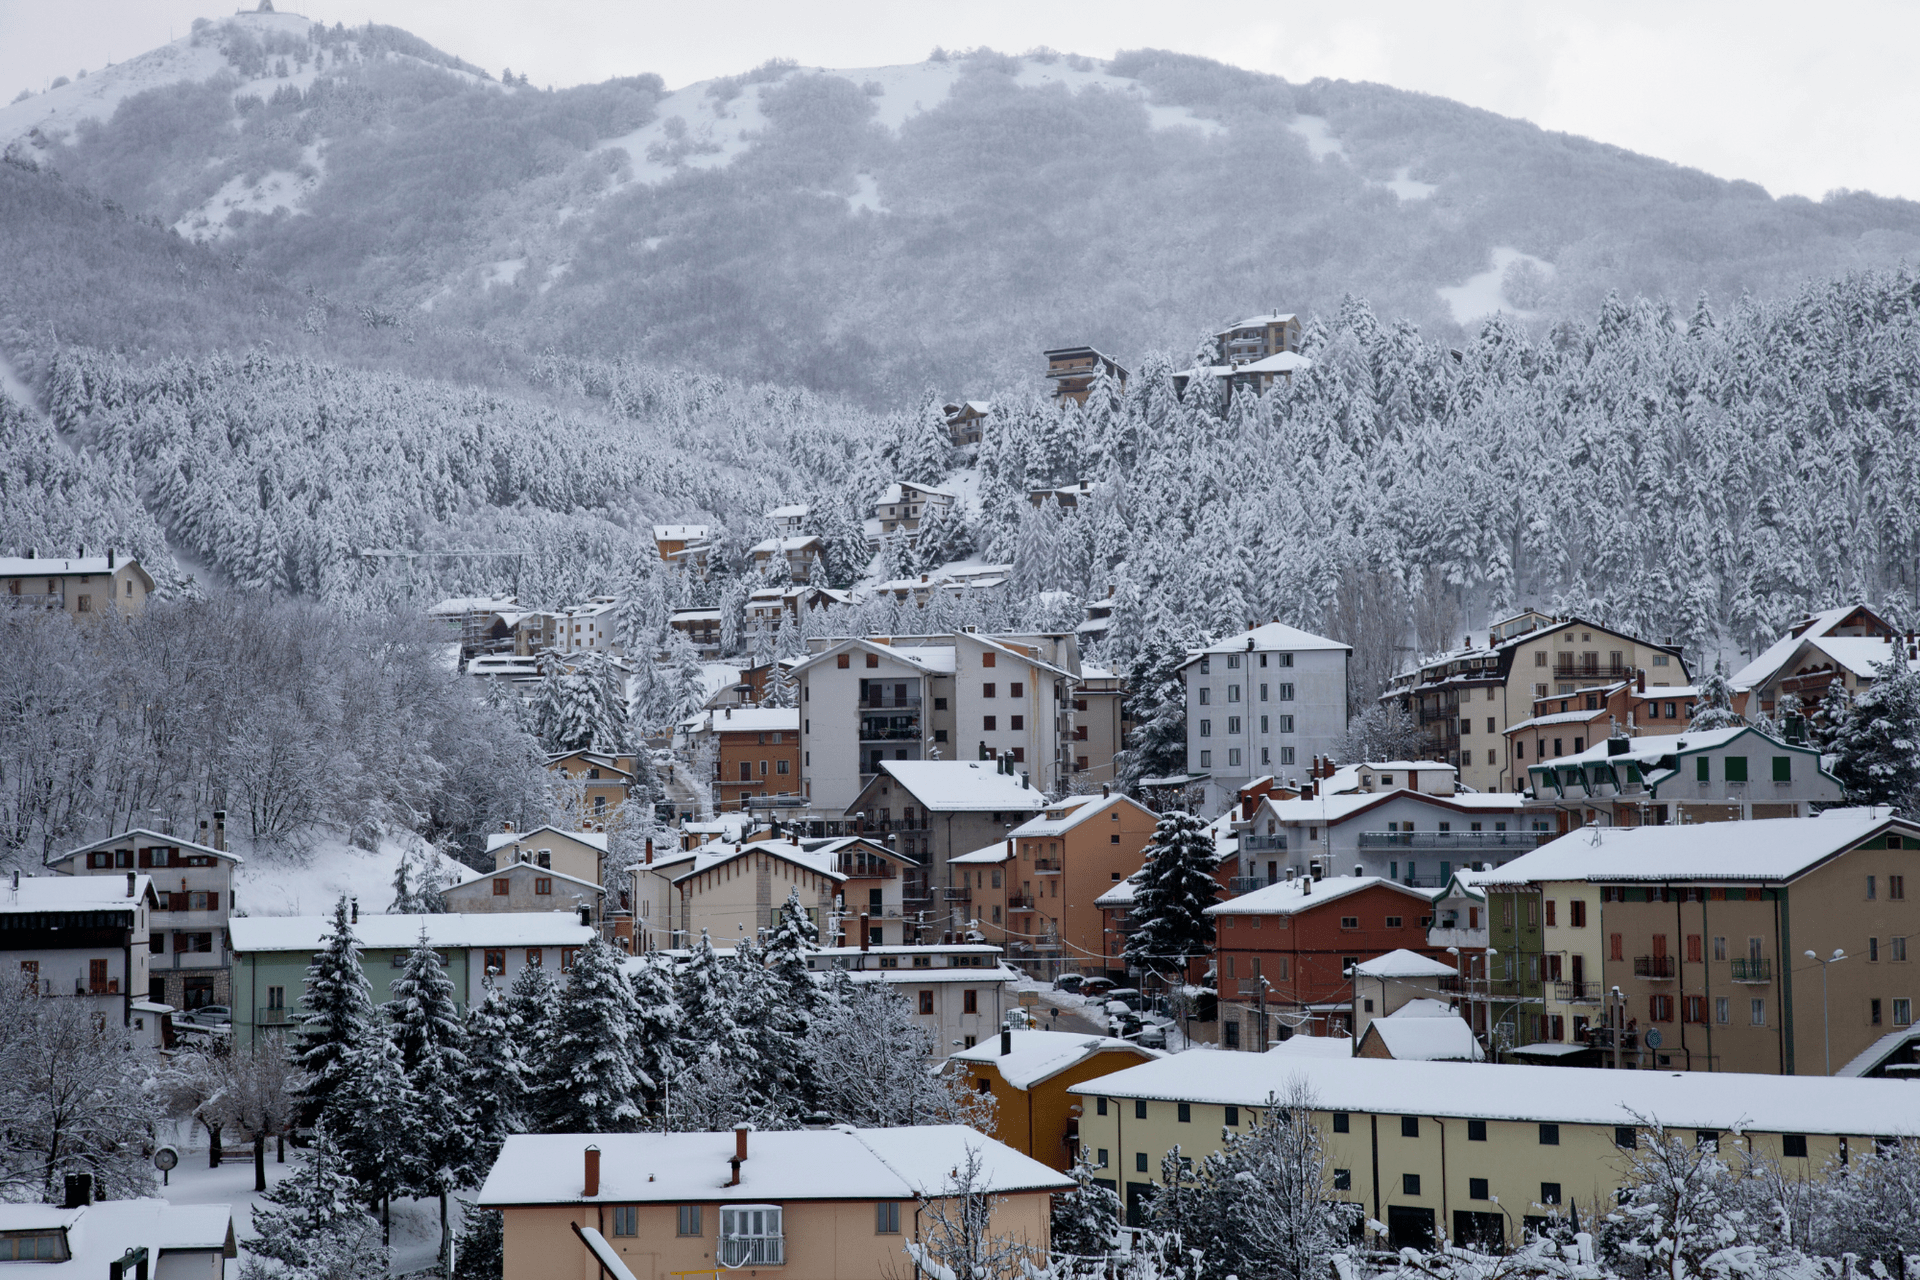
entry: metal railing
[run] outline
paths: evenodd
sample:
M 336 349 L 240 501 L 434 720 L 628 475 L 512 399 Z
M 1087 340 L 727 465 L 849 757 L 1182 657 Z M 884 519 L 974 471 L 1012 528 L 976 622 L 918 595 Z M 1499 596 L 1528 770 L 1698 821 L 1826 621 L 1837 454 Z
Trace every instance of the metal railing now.
M 1255 876 L 1238 876 L 1230 877 L 1228 883 L 1229 892 L 1236 894 L 1249 893 L 1283 881 L 1284 877 Z
M 1454 831 L 1368 832 L 1358 832 L 1359 848 L 1462 849 L 1497 848 L 1531 849 L 1554 837 L 1552 833 L 1529 831 Z
M 722 1237 L 719 1250 L 721 1263 L 730 1268 L 750 1266 L 773 1266 L 784 1265 L 784 1236 L 756 1236 L 752 1237 Z
M 1675 974 L 1675 965 L 1673 956 L 1637 956 L 1634 961 L 1634 973 L 1636 977 L 1658 980 L 1672 979 Z
M 292 1025 L 296 1020 L 295 1012 L 291 1008 L 276 1006 L 256 1007 L 255 1026 L 260 1027 Z
M 1034 899 L 1031 895 L 1023 894 L 1017 894 L 1008 896 L 1007 903 L 1008 911 L 1030 911 L 1034 909 Z
M 1595 982 L 1580 982 L 1560 981 L 1555 983 L 1556 1000 L 1562 1003 L 1574 1003 L 1597 1004 L 1602 1000 L 1602 984 Z
M 901 728 L 888 727 L 884 728 L 863 724 L 858 742 L 907 741 L 918 741 L 922 735 L 917 725 Z
M 1772 979 L 1770 959 L 1736 959 L 1731 962 L 1732 982 L 1761 984 L 1770 983 Z
M 1035 858 L 1032 868 L 1039 873 L 1059 873 L 1062 869 L 1061 860 L 1057 858 Z
M 1287 836 L 1283 834 L 1273 835 L 1258 835 L 1248 834 L 1240 837 L 1242 852 L 1249 853 L 1287 852 L 1288 848 Z
M 870 696 L 858 701 L 858 709 L 867 710 L 920 709 L 923 701 L 922 695 L 910 694 L 903 698 L 897 695 Z

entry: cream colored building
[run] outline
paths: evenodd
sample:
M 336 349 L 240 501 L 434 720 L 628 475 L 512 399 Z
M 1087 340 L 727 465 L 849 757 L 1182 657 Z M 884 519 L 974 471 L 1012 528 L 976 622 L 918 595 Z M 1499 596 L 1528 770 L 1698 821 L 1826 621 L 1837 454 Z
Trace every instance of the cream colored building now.
M 729 947 L 741 937 L 757 937 L 776 923 L 780 911 L 794 892 L 817 929 L 826 934 L 848 878 L 839 871 L 835 854 L 784 841 L 765 840 L 739 845 L 718 842 L 694 849 L 690 858 L 666 863 L 656 860 L 651 870 L 637 870 L 636 881 L 671 875 L 666 895 L 649 885 L 636 889 L 651 914 L 656 896 L 662 900 L 668 921 L 668 945 L 675 948 L 692 946 L 704 931 L 717 946 Z
M 1648 689 L 1691 684 L 1680 647 L 1639 638 L 1579 617 L 1557 618 L 1528 609 L 1491 626 L 1484 646 L 1468 643 L 1397 676 L 1378 700 L 1399 702 L 1428 735 L 1426 758 L 1458 765 L 1460 782 L 1478 792 L 1515 792 L 1527 786 L 1525 763 L 1510 756 L 1507 728 L 1534 718 L 1534 699 L 1607 686 L 1645 672 Z
M 479 872 L 441 890 L 448 912 L 467 914 L 472 913 L 556 911 L 588 911 L 592 922 L 599 922 L 604 891 L 599 885 L 527 862 L 503 866 L 491 872 Z
M 574 878 L 598 885 L 603 883 L 603 870 L 608 848 L 608 837 L 605 832 L 587 831 L 566 832 L 550 826 L 543 826 L 527 832 L 502 831 L 488 836 L 487 850 L 493 857 L 495 871 L 523 862 L 540 868 L 556 870 Z
M 1150 1196 L 1166 1153 L 1176 1145 L 1197 1162 L 1221 1146 L 1223 1132 L 1245 1131 L 1268 1102 L 1304 1089 L 1324 1143 L 1328 1196 L 1360 1206 L 1370 1220 L 1386 1225 L 1391 1247 L 1422 1244 L 1442 1230 L 1455 1242 L 1517 1243 L 1522 1226 L 1577 1210 L 1588 1224 L 1615 1208 L 1629 1158 L 1655 1120 L 1692 1141 L 1713 1140 L 1736 1159 L 1746 1151 L 1778 1162 L 1789 1176 L 1818 1176 L 1828 1161 L 1871 1150 L 1876 1137 L 1920 1137 L 1920 1116 L 1905 1082 L 1590 1069 L 1291 1055 L 1191 1052 L 1100 1077 L 1070 1089 L 1085 1102 L 1080 1124 L 1081 1144 L 1109 1173 L 1131 1214 Z
M 1050 1242 L 1050 1197 L 1072 1186 L 1072 1179 L 963 1125 L 868 1130 L 838 1125 L 824 1130 L 712 1133 L 511 1135 L 479 1194 L 478 1203 L 503 1213 L 505 1280 L 595 1280 L 616 1273 L 595 1256 L 595 1247 L 638 1280 L 701 1275 L 757 1275 L 760 1270 L 817 1280 L 863 1280 L 918 1272 L 905 1246 L 929 1241 L 930 1216 L 921 1201 L 939 1201 L 978 1153 L 975 1189 L 993 1196 L 988 1231 L 996 1238 L 1027 1245 L 1041 1264 Z
M 25 557 L 0 557 L 0 603 L 61 610 L 76 618 L 114 611 L 133 618 L 140 615 L 155 583 L 136 560 L 120 558 L 110 547 L 103 556 L 87 557 L 83 547 L 75 557 L 39 557 L 31 552 Z

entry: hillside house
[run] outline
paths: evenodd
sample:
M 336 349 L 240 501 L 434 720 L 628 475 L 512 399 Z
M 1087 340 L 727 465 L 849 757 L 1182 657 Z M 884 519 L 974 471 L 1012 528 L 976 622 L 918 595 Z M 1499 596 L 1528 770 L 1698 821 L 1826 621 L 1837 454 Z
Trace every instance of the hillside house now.
M 1130 375 L 1128 370 L 1109 357 L 1088 345 L 1047 350 L 1043 354 L 1047 364 L 1046 377 L 1052 385 L 1054 399 L 1069 399 L 1084 405 L 1094 381 L 1102 372 L 1123 387 Z
M 991 402 L 970 400 L 943 405 L 944 418 L 954 446 L 963 447 L 977 445 L 981 442 L 985 423 L 992 410 Z
M 779 506 L 766 512 L 766 518 L 773 527 L 777 536 L 784 537 L 798 536 L 805 533 L 811 513 L 811 505 L 802 503 Z
M 1813 816 L 1816 807 L 1840 804 L 1845 794 L 1838 780 L 1824 768 L 1819 750 L 1806 742 L 1785 742 L 1749 725 L 1735 728 L 1604 739 L 1579 753 L 1528 766 L 1535 809 L 1555 812 L 1559 832 L 1592 823 L 1619 826 Z
M 597 823 L 604 823 L 617 814 L 628 798 L 633 781 L 636 762 L 631 755 L 602 753 L 589 750 L 577 750 L 548 756 L 545 763 L 548 770 L 574 781 L 582 788 L 582 814 Z
M 1490 627 L 1485 647 L 1470 643 L 1397 676 L 1378 700 L 1396 702 L 1427 733 L 1426 757 L 1458 765 L 1461 783 L 1479 792 L 1519 792 L 1528 785 L 1525 764 L 1510 756 L 1506 728 L 1534 718 L 1537 699 L 1580 695 L 1644 677 L 1649 690 L 1679 689 L 1693 684 L 1678 646 L 1641 639 L 1579 617 L 1557 618 L 1526 609 Z
M 1441 960 L 1412 950 L 1397 949 L 1358 963 L 1352 971 L 1352 1014 L 1350 1025 L 1357 1047 L 1372 1022 L 1395 1014 L 1412 1002 L 1433 1001 L 1446 1007 L 1458 973 L 1450 957 Z M 1459 1012 L 1451 1012 L 1456 1021 L 1462 1021 Z M 1433 945 L 1429 931 L 1429 949 Z
M 1390 1014 L 1370 1022 L 1353 1047 L 1354 1057 L 1408 1061 L 1486 1061 L 1486 1053 L 1458 1011 L 1444 999 L 1419 998 L 1407 1002 Z
M 551 869 L 593 884 L 603 884 L 602 872 L 608 849 L 608 835 L 603 831 L 564 831 L 551 826 L 542 826 L 526 832 L 506 830 L 488 835 L 487 851 L 492 857 L 496 871 L 524 862 L 543 869 Z
M 1159 1052 L 1122 1039 L 1080 1033 L 1009 1029 L 951 1055 L 951 1061 L 977 1092 L 991 1094 L 995 1102 L 992 1135 L 995 1139 L 1060 1171 L 1070 1170 L 1079 1153 L 1080 1099 L 1067 1091 L 1071 1086 L 1164 1056 Z
M 1348 666 L 1352 646 L 1272 621 L 1191 652 L 1181 670 L 1187 693 L 1188 774 L 1207 777 L 1209 812 L 1217 812 L 1231 802 L 1231 793 L 1251 778 L 1295 769 L 1302 759 L 1335 751 L 1346 735 Z
M 685 637 L 700 656 L 711 659 L 718 657 L 723 635 L 721 612 L 718 608 L 704 608 L 690 607 L 674 610 L 669 617 L 669 626 Z
M 1648 734 L 1671 734 L 1689 724 L 1699 695 L 1697 686 L 1647 687 L 1643 671 L 1633 679 L 1565 694 L 1552 694 L 1534 699 L 1533 715 L 1505 729 L 1509 752 L 1516 763 L 1545 761 L 1564 755 L 1577 754 L 1611 736 L 1635 737 Z
M 150 875 L 129 869 L 109 876 L 89 875 L 22 877 L 15 871 L 10 882 L 0 885 L 0 972 L 48 997 L 81 1000 L 99 1017 L 133 1029 L 136 1003 L 144 1003 L 150 987 L 150 922 L 158 904 Z
M 802 787 L 800 713 L 797 708 L 721 707 L 702 712 L 679 723 L 677 737 L 689 754 L 711 749 L 713 764 L 711 777 L 715 808 L 723 811 L 744 810 L 755 798 L 785 796 L 800 800 Z
M 1428 889 L 1443 887 L 1455 868 L 1487 860 L 1504 863 L 1556 835 L 1543 815 L 1531 812 L 1525 796 L 1465 792 L 1438 796 L 1397 784 L 1409 774 L 1382 770 L 1377 788 L 1329 795 L 1312 787 L 1296 798 L 1285 798 L 1285 792 L 1266 795 L 1257 803 L 1252 820 L 1240 831 L 1239 866 L 1230 885 L 1236 892 L 1249 891 L 1291 877 L 1355 872 Z
M 1734 691 L 1734 709 L 1750 719 L 1774 714 L 1782 698 L 1791 694 L 1808 711 L 1818 704 L 1836 680 L 1851 694 L 1871 685 L 1881 665 L 1898 656 L 1914 667 L 1920 667 L 1920 643 L 1912 633 L 1901 634 L 1871 608 L 1857 604 L 1826 610 L 1801 619 L 1783 636 L 1728 679 Z
M 234 878 L 245 859 L 225 848 L 225 812 L 216 812 L 206 843 L 196 843 L 142 828 L 107 837 L 58 856 L 47 864 L 50 870 L 69 876 L 124 877 L 130 869 L 151 876 L 154 903 L 148 917 L 147 981 L 134 996 L 182 1010 L 229 1004 L 232 954 L 227 924 L 235 907 Z
M 882 539 L 904 533 L 910 546 L 922 522 L 934 508 L 951 509 L 957 496 L 946 490 L 906 481 L 890 484 L 874 503 L 874 516 L 879 522 L 879 535 Z
M 138 618 L 155 586 L 152 578 L 136 560 L 122 558 L 110 547 L 103 556 L 88 557 L 82 547 L 74 557 L 39 557 L 31 549 L 25 557 L 0 557 L 0 603 L 16 607 L 60 610 L 79 620 L 111 611 Z
M 773 561 L 777 558 L 784 561 L 793 581 L 797 583 L 808 583 L 818 576 L 824 563 L 825 544 L 819 537 L 807 534 L 796 534 L 768 539 L 753 545 L 750 549 L 756 571 L 764 574 L 769 572 Z
M 658 554 L 663 563 L 679 565 L 688 565 L 704 576 L 705 566 L 712 539 L 711 527 L 703 524 L 657 524 L 652 527 Z
M 600 885 L 523 861 L 489 872 L 476 872 L 441 889 L 448 912 L 461 914 L 510 912 L 517 913 L 550 911 L 567 912 L 578 918 L 584 909 L 589 920 L 596 925 L 602 920 L 605 892 Z
M 65 1204 L 0 1204 L 0 1264 L 33 1263 L 24 1274 L 15 1267 L 11 1275 L 129 1279 L 151 1275 L 161 1280 L 221 1280 L 228 1275 L 227 1261 L 238 1256 L 230 1204 L 173 1204 L 160 1198 L 97 1199 L 92 1174 L 67 1173 Z
M 973 915 L 984 933 L 1004 939 L 1015 956 L 1038 959 L 1040 972 L 1112 968 L 1100 896 L 1141 868 L 1144 848 L 1158 823 L 1158 815 L 1127 796 L 1068 796 L 1008 833 L 1009 856 L 996 867 L 956 860 L 962 888 L 975 879 L 1004 878 L 1006 923 L 998 919 L 999 900 L 992 903 L 994 918 L 990 923 L 976 905 Z M 1004 871 L 1004 877 L 982 876 L 995 869 Z
M 947 943 L 936 945 L 825 948 L 809 957 L 810 969 L 843 971 L 854 984 L 881 982 L 897 988 L 910 1000 L 916 1022 L 931 1034 L 933 1058 L 943 1060 L 957 1048 L 969 1048 L 999 1033 L 1014 1002 L 1010 988 L 1021 976 L 1002 962 L 1000 948 L 979 944 Z

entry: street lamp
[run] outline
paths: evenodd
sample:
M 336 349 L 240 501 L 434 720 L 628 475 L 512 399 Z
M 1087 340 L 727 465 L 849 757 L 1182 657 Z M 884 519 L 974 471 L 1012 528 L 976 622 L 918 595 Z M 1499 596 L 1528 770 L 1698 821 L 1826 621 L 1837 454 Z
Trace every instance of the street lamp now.
M 1809 949 L 1804 952 L 1806 957 L 1815 961 L 1822 966 L 1823 1005 L 1823 1036 L 1825 1051 L 1825 1074 L 1831 1077 L 1831 1053 L 1827 990 L 1827 970 L 1831 963 L 1839 962 L 1847 958 L 1843 949 L 1836 948 L 1830 959 L 1823 959 L 1814 951 Z

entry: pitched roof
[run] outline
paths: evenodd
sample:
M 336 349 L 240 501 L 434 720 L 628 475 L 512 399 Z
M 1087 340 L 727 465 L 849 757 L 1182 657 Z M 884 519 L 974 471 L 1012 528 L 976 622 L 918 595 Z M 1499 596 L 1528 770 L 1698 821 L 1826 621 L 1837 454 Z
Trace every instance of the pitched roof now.
M 476 871 L 446 886 L 447 890 L 461 888 L 503 876 L 510 876 L 516 873 L 556 879 L 592 890 L 596 893 L 604 893 L 603 887 L 593 882 L 528 862 L 520 862 L 492 871 Z
M 580 924 L 577 912 L 569 911 L 540 912 L 462 913 L 398 915 L 363 915 L 351 927 L 363 950 L 405 950 L 417 945 L 423 928 L 432 947 L 463 948 L 533 945 L 544 946 L 585 945 L 596 933 L 592 927 Z M 332 915 L 320 916 L 256 916 L 232 918 L 229 925 L 234 952 L 242 954 L 256 952 L 318 952 L 334 925 Z
M 1295 352 L 1283 351 L 1237 367 L 1233 372 L 1240 373 L 1290 373 L 1313 368 L 1313 360 Z
M 1227 637 L 1207 647 L 1189 650 L 1188 665 L 1206 655 L 1258 651 L 1288 650 L 1292 651 L 1337 650 L 1351 651 L 1351 646 L 1275 621 Z
M 997 865 L 1005 862 L 1012 856 L 1007 840 L 1000 840 L 981 848 L 962 855 L 951 857 L 947 860 L 949 864 L 980 865 Z
M 1457 973 L 1454 967 L 1407 949 L 1401 948 L 1362 962 L 1355 967 L 1358 974 L 1376 978 L 1412 978 L 1453 976 Z
M 1851 662 L 1843 663 L 1858 674 L 1871 674 L 1872 661 L 1883 661 L 1894 652 L 1892 642 L 1868 637 L 1842 637 L 1829 634 L 1851 615 L 1863 609 L 1861 604 L 1834 607 L 1813 614 L 1770 645 L 1752 660 L 1729 677 L 1729 683 L 1736 689 L 1748 689 L 1764 683 L 1776 676 L 1803 644 L 1812 642 L 1839 662 L 1842 652 L 1848 652 L 1854 662 L 1868 659 L 1867 646 L 1877 646 L 1880 656 L 1871 659 L 1866 667 L 1853 666 Z M 1839 653 L 1831 647 L 1845 641 L 1855 642 L 1851 649 L 1844 646 Z
M 830 850 L 812 849 L 786 841 L 763 840 L 740 845 L 716 841 L 696 848 L 693 864 L 673 878 L 675 885 L 751 853 L 759 853 L 771 856 L 836 881 L 845 881 L 849 877 L 839 871 L 837 855 Z
M 709 526 L 702 524 L 655 524 L 653 528 L 653 536 L 660 541 L 689 541 L 703 539 L 709 537 Z
M 964 761 L 881 761 L 881 768 L 924 807 L 934 812 L 1030 812 L 1046 807 L 1046 794 L 1024 784 L 1020 776 L 999 773 L 992 762 Z
M 123 875 L 83 875 L 21 876 L 16 890 L 8 883 L 0 883 L 0 914 L 20 914 L 50 911 L 70 911 L 130 909 L 153 895 L 151 875 L 129 871 Z M 132 876 L 133 892 L 129 893 L 127 876 Z
M 44 557 L 27 558 L 19 557 L 0 557 L 0 575 L 32 577 L 39 576 L 106 575 L 126 567 L 139 568 L 137 561 L 126 557 L 117 558 L 114 566 L 110 566 L 106 556 L 64 558 Z
M 956 1125 L 869 1129 L 841 1125 L 825 1130 L 756 1131 L 748 1136 L 748 1159 L 739 1165 L 739 1185 L 728 1186 L 736 1139 L 732 1132 L 510 1135 L 477 1200 L 487 1206 L 547 1204 L 717 1202 L 750 1203 L 831 1200 L 909 1200 L 941 1190 L 973 1151 L 981 1155 L 981 1189 L 992 1193 L 1066 1189 L 1073 1180 L 968 1127 Z M 590 1144 L 601 1148 L 600 1195 L 591 1199 L 582 1193 L 583 1152 Z
M 1015 838 L 1062 835 L 1093 817 L 1116 808 L 1131 807 L 1157 819 L 1152 810 L 1123 794 L 1116 793 L 1106 797 L 1092 795 L 1070 796 L 1050 806 L 1039 815 L 1009 833 Z M 1058 819 L 1048 816 L 1055 812 L 1062 813 Z
M 587 845 L 603 852 L 607 851 L 609 838 L 605 832 L 565 831 L 549 825 L 544 825 L 527 832 L 495 832 L 488 835 L 486 847 L 489 852 L 514 844 L 532 844 L 541 833 L 549 833 Z
M 1573 1067 L 1298 1057 L 1232 1052 L 1189 1052 L 1068 1087 L 1073 1094 L 1260 1107 L 1298 1081 L 1313 1094 L 1315 1110 L 1401 1114 L 1416 1097 L 1425 1114 L 1449 1117 L 1603 1125 L 1634 1123 L 1634 1116 L 1655 1117 L 1670 1127 L 1765 1132 L 1920 1136 L 1920 1110 L 1911 1107 L 1908 1082 L 1719 1072 L 1620 1071 Z
M 69 849 L 49 859 L 46 865 L 50 866 L 74 856 L 103 849 L 123 846 L 162 845 L 201 855 L 211 856 L 237 864 L 245 863 L 245 858 L 235 852 L 218 850 L 206 845 L 144 828 L 134 828 L 116 835 L 101 838 L 91 843 Z
M 717 732 L 798 732 L 800 716 L 798 708 L 732 707 L 703 711 L 680 722 L 682 728 L 697 731 L 707 729 Z
M 1109 1052 L 1124 1052 L 1144 1061 L 1165 1055 L 1127 1041 L 1110 1037 L 1041 1030 L 1016 1030 L 1002 1034 L 1011 1037 L 1011 1054 L 1000 1054 L 1002 1035 L 991 1036 L 972 1047 L 952 1054 L 949 1060 L 993 1066 L 1003 1080 L 1016 1089 L 1026 1090 L 1098 1054 Z
M 223 1203 L 182 1205 L 153 1197 L 124 1200 L 104 1200 L 72 1209 L 46 1204 L 0 1204 L 0 1232 L 65 1229 L 71 1257 L 63 1263 L 34 1263 L 20 1274 L 33 1275 L 101 1277 L 131 1249 L 145 1248 L 157 1275 L 168 1267 L 164 1254 L 184 1252 L 226 1252 L 234 1243 L 232 1206 Z
M 1455 1013 L 1443 1007 L 1439 1015 L 1423 1010 L 1408 1016 L 1406 1008 L 1370 1023 L 1361 1040 L 1362 1047 L 1368 1038 L 1379 1038 L 1393 1059 L 1405 1061 L 1484 1061 L 1484 1054 L 1467 1023 Z
M 1433 900 L 1429 893 L 1382 877 L 1368 876 L 1329 877 L 1316 881 L 1308 877 L 1279 882 L 1206 908 L 1205 915 L 1291 915 L 1311 910 L 1342 898 L 1377 886 L 1401 893 L 1426 904 Z
M 1783 881 L 1793 879 L 1888 827 L 1920 832 L 1920 828 L 1890 819 L 1817 817 L 1632 827 L 1587 827 L 1567 834 L 1478 877 L 1483 885 L 1558 881 Z

